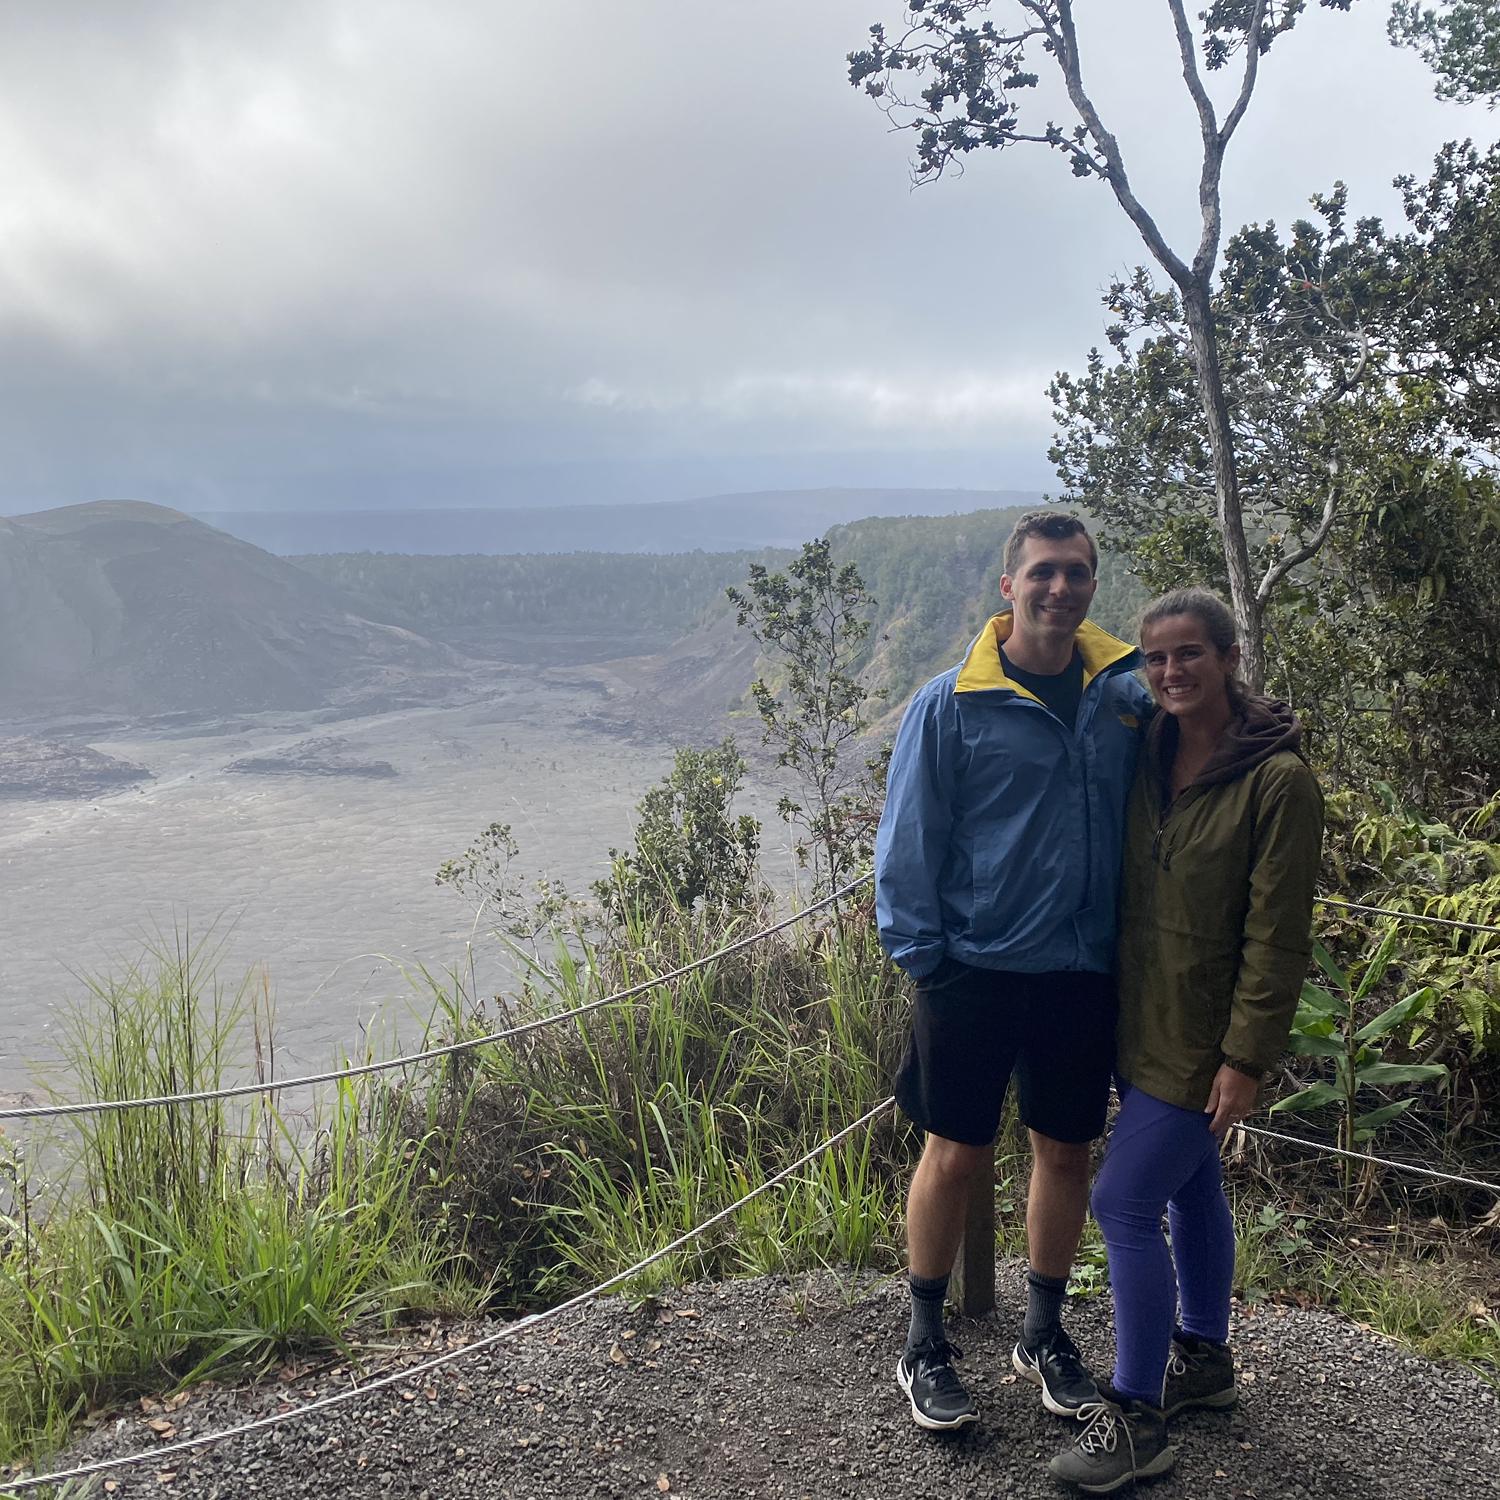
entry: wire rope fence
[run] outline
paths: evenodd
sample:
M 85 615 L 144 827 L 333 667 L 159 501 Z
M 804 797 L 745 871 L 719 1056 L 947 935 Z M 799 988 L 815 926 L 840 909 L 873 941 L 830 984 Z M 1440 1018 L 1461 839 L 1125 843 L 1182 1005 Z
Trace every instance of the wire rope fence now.
M 288 1077 L 267 1079 L 209 1090 L 120 1099 L 62 1102 L 46 1105 L 21 1105 L 0 1108 L 0 1122 L 53 1118 L 140 1108 L 154 1108 L 267 1094 L 399 1069 L 509 1040 L 614 1005 L 625 1003 L 743 950 L 830 907 L 874 878 L 868 871 L 819 900 L 775 923 L 677 968 L 585 1004 L 518 1025 L 383 1060 Z M 1470 922 L 1327 897 L 1315 897 L 1318 904 L 1376 916 L 1500 936 L 1500 926 Z
M 1314 897 L 1317 904 L 1373 915 L 1399 919 L 1416 923 L 1491 935 L 1500 935 L 1500 926 L 1441 917 L 1426 913 L 1418 913 L 1382 906 L 1349 901 L 1331 897 Z
M 208 1090 L 119 1099 L 82 1101 L 0 1108 L 0 1121 L 53 1118 L 188 1104 L 267 1094 L 399 1069 L 506 1041 L 631 1000 L 676 981 L 746 949 L 830 907 L 871 878 L 868 874 L 857 877 L 828 895 L 777 922 L 678 967 L 588 1003 L 517 1025 L 383 1060 L 284 1078 L 272 1078 Z
M 110 1471 L 151 1463 L 299 1420 L 410 1381 L 532 1331 L 628 1283 L 650 1267 L 689 1245 L 862 1129 L 869 1126 L 895 1104 L 894 1096 L 889 1096 L 834 1134 L 828 1137 L 736 1200 L 622 1271 L 548 1309 L 522 1318 L 472 1343 L 324 1397 L 234 1426 L 116 1458 L 93 1461 L 57 1471 L 0 1483 L 0 1494 L 21 1493 L 43 1485 L 67 1484 Z
M 1415 1175 L 1438 1181 L 1485 1191 L 1500 1196 L 1500 1183 L 1494 1183 L 1391 1158 L 1382 1157 L 1370 1152 L 1358 1152 L 1326 1143 L 1286 1134 L 1263 1127 L 1246 1125 L 1242 1122 L 1234 1128 L 1246 1134 L 1295 1146 L 1317 1153 Z

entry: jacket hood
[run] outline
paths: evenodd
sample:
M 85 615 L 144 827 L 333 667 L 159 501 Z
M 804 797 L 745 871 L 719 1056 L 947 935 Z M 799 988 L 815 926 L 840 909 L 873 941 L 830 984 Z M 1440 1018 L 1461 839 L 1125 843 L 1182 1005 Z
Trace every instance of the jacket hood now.
M 1035 698 L 1026 688 L 1005 674 L 999 648 L 1009 639 L 1013 626 L 1013 615 L 1007 610 L 992 617 L 973 642 L 960 668 L 954 687 L 954 692 L 1004 690 L 1029 698 Z M 1075 634 L 1075 642 L 1084 667 L 1084 686 L 1101 673 L 1122 666 L 1132 669 L 1140 665 L 1139 651 L 1085 619 Z
M 1198 786 L 1222 784 L 1238 779 L 1278 752 L 1288 751 L 1301 755 L 1301 727 L 1294 711 L 1283 701 L 1248 695 L 1237 709 L 1211 758 L 1192 784 Z M 1177 722 L 1171 715 L 1158 710 L 1147 731 L 1147 753 L 1159 775 L 1163 775 L 1175 752 L 1179 732 Z

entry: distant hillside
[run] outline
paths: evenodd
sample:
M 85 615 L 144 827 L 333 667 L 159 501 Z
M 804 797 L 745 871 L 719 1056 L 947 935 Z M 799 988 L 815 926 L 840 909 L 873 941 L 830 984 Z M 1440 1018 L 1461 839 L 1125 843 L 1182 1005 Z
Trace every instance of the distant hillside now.
M 650 504 L 560 506 L 506 509 L 206 513 L 198 519 L 278 555 L 369 552 L 436 555 L 475 553 L 507 555 L 588 551 L 618 553 L 728 552 L 794 546 L 835 526 L 874 516 L 949 515 L 993 507 L 1030 506 L 1041 500 L 1035 492 L 1007 491 L 830 488 L 723 495 L 691 500 Z
M 797 554 L 792 548 L 752 552 L 627 555 L 599 552 L 511 556 L 399 556 L 367 553 L 296 558 L 295 563 L 359 601 L 362 610 L 481 655 L 548 664 L 620 664 L 607 677 L 613 692 L 627 697 L 636 691 L 672 706 L 683 716 L 714 715 L 741 701 L 756 670 L 753 643 L 735 629 L 724 589 L 746 579 L 753 562 L 780 569 Z M 1000 608 L 999 582 L 1003 544 L 1025 506 L 946 516 L 874 517 L 829 530 L 835 558 L 855 562 L 878 605 L 863 674 L 897 706 L 928 676 L 950 665 L 985 620 Z M 1117 556 L 1105 554 L 1092 619 L 1116 633 L 1127 631 L 1144 596 Z
M 872 630 L 860 672 L 868 687 L 886 693 L 883 728 L 892 728 L 911 692 L 928 678 L 952 665 L 985 621 L 1003 606 L 999 591 L 1003 544 L 1025 506 L 944 517 L 869 518 L 829 532 L 835 562 L 854 562 L 876 601 Z M 758 671 L 775 674 L 766 662 L 757 662 L 754 644 L 736 624 L 726 600 L 706 601 L 702 623 L 661 653 L 578 669 L 606 688 L 624 717 L 638 720 L 668 709 L 679 723 L 708 723 L 726 712 L 745 711 L 748 686 Z M 1107 629 L 1126 635 L 1144 596 L 1118 556 L 1101 556 L 1100 585 L 1090 617 Z
M 583 552 L 557 554 L 428 556 L 367 553 L 296 556 L 287 560 L 359 601 L 365 613 L 405 626 L 478 655 L 536 663 L 599 661 L 660 651 L 701 623 L 706 613 L 724 607 L 726 586 L 743 582 L 753 561 L 779 568 L 797 554 L 787 548 L 753 552 L 654 554 Z
M 49 714 L 220 712 L 313 707 L 363 693 L 406 693 L 416 681 L 459 666 L 455 653 L 412 632 L 361 617 L 346 595 L 279 559 L 168 508 L 136 502 L 105 502 L 0 519 L 0 717 L 10 720 Z

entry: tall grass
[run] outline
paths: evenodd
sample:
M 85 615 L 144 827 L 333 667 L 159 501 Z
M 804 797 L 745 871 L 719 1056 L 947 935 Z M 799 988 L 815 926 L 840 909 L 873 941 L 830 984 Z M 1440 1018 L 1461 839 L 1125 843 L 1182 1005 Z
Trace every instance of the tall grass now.
M 906 1000 L 895 973 L 884 964 L 867 923 L 804 928 L 762 942 L 622 1005 L 477 1052 L 467 1132 L 452 1174 L 472 1190 L 463 1208 L 476 1240 L 486 1240 L 512 1306 L 527 1306 L 614 1274 L 731 1204 L 885 1097 L 905 1026 Z M 639 1278 L 638 1294 L 683 1278 L 758 1273 L 827 1264 L 894 1265 L 909 1140 L 898 1122 L 890 1117 L 809 1164 L 800 1174 Z M 575 938 L 517 1002 L 523 1018 L 576 1006 L 690 961 L 740 936 L 765 913 L 725 918 L 699 912 L 627 916 L 627 926 L 606 949 Z M 471 1015 L 455 1025 L 482 1026 L 488 1018 Z
M 13 1147 L 0 1194 L 0 1463 L 56 1442 L 77 1414 L 112 1397 L 191 1380 L 211 1368 L 261 1368 L 300 1348 L 346 1345 L 352 1329 L 410 1307 L 478 1305 L 477 1279 L 456 1248 L 424 1232 L 425 1151 L 408 1134 L 419 1086 L 413 1082 L 382 1088 L 351 1079 L 315 1101 L 304 1118 L 282 1114 L 272 1087 L 246 1104 L 222 1100 L 81 1116 L 23 1154 Z M 204 1091 L 224 1086 L 256 1020 L 247 987 L 226 995 L 205 969 L 203 950 L 184 947 L 158 953 L 117 982 L 100 982 L 70 1028 L 67 1054 L 79 1096 L 108 1098 Z
M 361 1328 L 413 1310 L 522 1310 L 616 1273 L 732 1203 L 884 1097 L 904 1028 L 906 999 L 865 921 L 796 929 L 623 1004 L 507 1042 L 479 1046 L 406 1074 L 343 1080 L 310 1100 L 281 1100 L 272 1077 L 249 1102 L 217 1101 L 82 1116 L 48 1141 L 46 1177 L 17 1155 L 0 1187 L 0 1464 L 56 1443 L 79 1414 L 106 1401 L 232 1369 L 255 1371 L 299 1350 L 349 1347 Z M 220 989 L 203 950 L 162 950 L 117 982 L 99 982 L 70 1030 L 68 1095 L 104 1098 L 211 1091 L 231 1080 L 235 1061 L 275 1050 L 263 999 L 253 986 Z M 678 1280 L 836 1265 L 894 1267 L 910 1140 L 888 1115 L 637 1280 L 636 1296 Z M 583 1003 L 688 962 L 751 929 L 766 913 L 715 916 L 683 911 L 630 916 L 606 947 L 578 933 L 561 940 L 504 1016 L 479 1004 L 459 975 L 420 976 L 435 1007 L 424 1042 L 451 1041 Z

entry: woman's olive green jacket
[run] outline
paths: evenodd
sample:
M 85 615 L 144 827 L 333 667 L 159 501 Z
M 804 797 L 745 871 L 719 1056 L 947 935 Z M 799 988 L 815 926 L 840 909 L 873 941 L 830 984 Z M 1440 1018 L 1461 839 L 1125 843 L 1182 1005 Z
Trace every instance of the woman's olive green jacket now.
M 1318 783 L 1298 751 L 1301 729 L 1287 705 L 1262 699 L 1247 699 L 1202 774 L 1170 804 L 1168 786 L 1178 727 L 1170 715 L 1158 712 L 1149 727 L 1128 807 L 1119 946 L 1119 1074 L 1125 1082 L 1180 1108 L 1203 1109 L 1215 1074 L 1227 1059 L 1247 1071 L 1268 1071 L 1284 1049 L 1311 951 L 1311 909 L 1321 850 L 1323 803 Z

